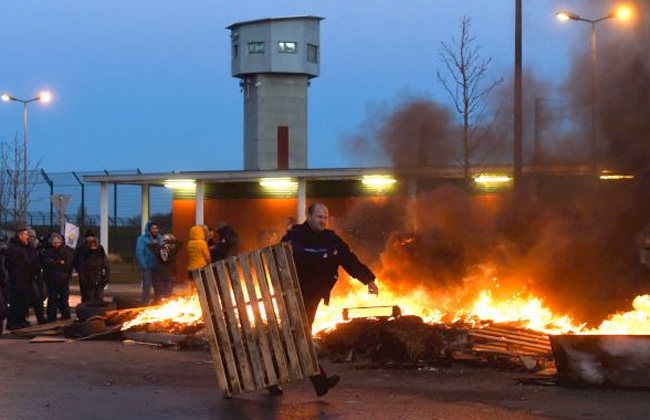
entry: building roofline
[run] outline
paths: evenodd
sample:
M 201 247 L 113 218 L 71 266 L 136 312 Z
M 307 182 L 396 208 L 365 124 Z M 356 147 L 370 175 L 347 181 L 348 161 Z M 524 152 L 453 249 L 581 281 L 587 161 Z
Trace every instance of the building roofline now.
M 298 15 L 296 16 L 276 17 L 272 17 L 253 20 L 238 22 L 232 24 L 226 27 L 226 29 L 233 30 L 240 26 L 252 24 L 263 23 L 268 22 L 288 20 L 309 19 L 316 20 L 320 21 L 326 18 L 310 15 Z
M 190 179 L 218 183 L 245 182 L 257 181 L 263 178 L 301 178 L 309 180 L 349 180 L 358 179 L 368 175 L 390 175 L 398 177 L 429 177 L 459 179 L 463 178 L 463 171 L 460 166 L 448 167 L 407 168 L 385 167 L 339 168 L 268 170 L 201 171 L 161 172 L 155 173 L 88 175 L 83 176 L 83 182 L 98 183 L 104 182 L 119 184 L 148 185 L 163 185 L 166 180 L 175 179 Z M 524 167 L 524 172 L 554 175 L 591 175 L 590 168 L 586 165 L 576 166 Z M 512 176 L 512 165 L 494 165 L 492 166 L 478 166 L 471 168 L 472 175 L 487 174 L 496 174 Z

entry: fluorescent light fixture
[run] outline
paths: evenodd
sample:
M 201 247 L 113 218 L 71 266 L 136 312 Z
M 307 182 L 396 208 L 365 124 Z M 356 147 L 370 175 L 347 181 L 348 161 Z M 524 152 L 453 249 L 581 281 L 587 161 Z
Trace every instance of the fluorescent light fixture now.
M 264 178 L 259 181 L 260 186 L 270 189 L 281 190 L 288 190 L 297 189 L 298 182 L 290 178 Z
M 619 174 L 604 174 L 599 176 L 599 179 L 604 180 L 628 180 L 635 179 L 635 175 Z
M 506 183 L 511 182 L 513 178 L 509 176 L 505 175 L 480 175 L 474 178 L 474 181 L 481 184 L 493 184 Z
M 395 178 L 389 175 L 367 175 L 362 177 L 362 183 L 365 185 L 375 187 L 379 187 L 391 185 L 396 183 L 397 181 Z
M 196 181 L 192 179 L 169 179 L 164 181 L 164 187 L 177 190 L 196 190 Z

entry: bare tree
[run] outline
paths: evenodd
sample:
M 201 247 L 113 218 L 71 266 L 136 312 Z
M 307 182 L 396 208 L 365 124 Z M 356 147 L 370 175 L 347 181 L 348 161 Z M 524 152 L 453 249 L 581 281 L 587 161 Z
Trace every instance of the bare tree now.
M 16 135 L 12 144 L 5 142 L 0 143 L 0 222 L 6 226 L 10 215 L 14 223 L 20 221 L 25 222 L 27 218 L 27 213 L 30 201 L 30 197 L 36 186 L 39 175 L 39 171 L 40 161 L 32 166 L 28 161 L 28 167 L 24 168 L 24 160 L 23 156 L 24 150 Z M 26 170 L 27 189 L 24 188 L 25 172 Z
M 483 116 L 487 103 L 486 98 L 495 87 L 501 83 L 502 79 L 488 83 L 486 79 L 488 69 L 493 57 L 483 58 L 480 53 L 481 46 L 477 45 L 475 37 L 470 35 L 470 29 L 471 19 L 465 15 L 460 22 L 460 39 L 452 38 L 451 43 L 442 42 L 438 50 L 438 55 L 451 79 L 449 80 L 442 75 L 440 71 L 436 72 L 438 80 L 453 101 L 455 109 L 462 121 L 462 147 L 463 151 L 462 164 L 465 179 L 469 179 L 474 150 L 479 146 L 481 137 L 477 133 L 479 119 Z

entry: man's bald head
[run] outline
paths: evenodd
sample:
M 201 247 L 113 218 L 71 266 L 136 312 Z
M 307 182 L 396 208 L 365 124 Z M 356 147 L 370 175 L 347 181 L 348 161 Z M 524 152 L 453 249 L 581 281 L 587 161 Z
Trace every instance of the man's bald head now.
M 308 209 L 307 220 L 309 225 L 314 231 L 319 232 L 327 229 L 329 217 L 328 207 L 322 203 L 312 203 Z

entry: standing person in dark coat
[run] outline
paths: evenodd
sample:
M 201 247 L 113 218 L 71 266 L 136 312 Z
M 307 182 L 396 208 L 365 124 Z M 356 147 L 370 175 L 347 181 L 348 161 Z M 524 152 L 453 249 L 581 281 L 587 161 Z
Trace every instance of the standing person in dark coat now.
M 30 325 L 27 319 L 30 299 L 30 296 L 36 287 L 36 277 L 39 267 L 36 249 L 29 242 L 29 233 L 26 227 L 17 230 L 16 235 L 12 240 L 7 250 L 5 261 L 5 265 L 8 272 L 8 279 L 10 294 L 10 307 L 7 328 L 11 330 L 20 328 Z M 39 323 L 44 323 L 45 320 L 41 304 L 39 313 L 37 304 L 35 307 L 37 319 Z
M 63 244 L 63 239 L 61 235 L 57 233 L 52 233 L 48 239 L 50 246 L 44 251 L 43 260 L 44 276 L 48 294 L 47 305 L 47 318 L 48 322 L 54 322 L 57 318 L 57 311 L 61 312 L 61 319 L 68 319 L 71 317 L 69 303 L 69 286 L 72 267 L 72 259 L 70 253 Z
M 233 228 L 225 222 L 218 223 L 217 230 L 218 240 L 214 243 L 214 247 L 210 247 L 210 242 L 208 242 L 211 255 L 212 262 L 220 261 L 236 253 L 238 237 Z
M 76 269 L 79 275 L 79 281 L 82 298 L 82 303 L 103 301 L 105 286 L 109 283 L 110 272 L 105 251 L 99 242 L 93 231 L 87 231 L 85 237 L 85 242 L 78 251 L 76 258 Z
M 159 262 L 158 269 L 158 277 L 157 281 L 153 283 L 154 291 L 154 304 L 158 303 L 163 299 L 171 297 L 174 285 L 176 268 L 175 259 L 176 255 L 183 242 L 177 240 L 172 234 L 166 234 L 162 236 L 162 244 L 155 242 L 151 242 L 149 246 L 151 250 L 157 257 Z
M 378 287 L 375 282 L 375 276 L 369 268 L 361 262 L 344 241 L 335 233 L 327 228 L 329 216 L 328 209 L 323 203 L 313 203 L 308 207 L 307 221 L 301 224 L 293 225 L 283 238 L 282 242 L 290 242 L 293 250 L 293 254 L 310 328 L 313 324 L 318 306 L 322 299 L 328 306 L 331 291 L 338 279 L 338 269 L 341 265 L 348 274 L 368 286 L 368 294 L 378 294 Z M 338 375 L 327 376 L 321 367 L 321 374 L 310 377 L 318 397 L 324 395 L 337 384 L 340 378 Z

